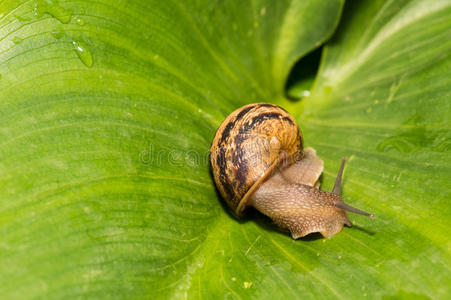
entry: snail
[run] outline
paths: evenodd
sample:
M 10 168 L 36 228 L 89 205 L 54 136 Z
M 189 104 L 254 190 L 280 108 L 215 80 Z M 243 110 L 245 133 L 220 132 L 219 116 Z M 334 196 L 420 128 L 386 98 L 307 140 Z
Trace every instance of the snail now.
M 267 103 L 257 103 L 244 106 L 231 113 L 221 124 L 214 137 L 210 151 L 210 164 L 215 183 L 221 195 L 236 216 L 241 217 L 247 207 L 251 206 L 270 218 L 279 227 L 290 232 L 293 240 L 317 231 L 327 238 L 339 233 L 344 225 L 353 226 L 347 217 L 347 212 L 357 213 L 374 218 L 374 216 L 344 203 L 341 197 L 341 180 L 346 159 L 343 160 L 331 193 L 319 190 L 319 177 L 323 170 L 323 162 L 312 148 L 304 149 L 301 133 L 295 119 L 281 107 Z

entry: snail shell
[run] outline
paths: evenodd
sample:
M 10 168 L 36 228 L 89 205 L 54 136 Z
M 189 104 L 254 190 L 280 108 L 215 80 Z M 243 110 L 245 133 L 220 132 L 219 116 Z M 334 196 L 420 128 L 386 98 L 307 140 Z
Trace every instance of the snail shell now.
M 255 189 L 273 173 L 278 166 L 289 165 L 303 158 L 303 145 L 301 133 L 293 117 L 284 110 L 278 106 L 266 103 L 257 103 L 244 106 L 231 113 L 223 122 L 217 131 L 210 150 L 210 160 L 215 181 L 222 196 L 235 213 L 240 217 L 246 207 L 250 196 Z

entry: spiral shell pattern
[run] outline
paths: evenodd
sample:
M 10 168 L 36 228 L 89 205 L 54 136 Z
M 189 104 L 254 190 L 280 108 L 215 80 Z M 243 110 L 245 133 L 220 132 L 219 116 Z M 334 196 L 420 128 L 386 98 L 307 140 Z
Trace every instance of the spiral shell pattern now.
M 280 107 L 272 104 L 264 103 L 255 103 L 240 108 L 231 113 L 222 123 L 216 133 L 210 151 L 210 160 L 213 176 L 219 192 L 237 216 L 241 216 L 247 205 L 247 201 L 255 189 L 271 175 L 277 167 L 290 165 L 303 157 L 303 144 L 300 131 L 293 117 Z

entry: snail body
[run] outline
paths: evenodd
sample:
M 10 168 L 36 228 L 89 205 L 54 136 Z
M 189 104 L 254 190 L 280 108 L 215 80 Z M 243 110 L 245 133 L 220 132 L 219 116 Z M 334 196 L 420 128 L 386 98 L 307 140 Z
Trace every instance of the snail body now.
M 252 206 L 272 219 L 280 228 L 289 230 L 294 240 L 313 232 L 320 232 L 324 237 L 329 237 L 341 231 L 344 224 L 351 226 L 346 210 L 369 216 L 373 216 L 345 204 L 340 195 L 341 176 L 344 168 L 344 159 L 332 193 L 319 190 L 319 177 L 323 170 L 323 162 L 312 148 L 303 149 L 303 142 L 300 130 L 293 117 L 280 107 L 267 103 L 256 103 L 244 106 L 231 113 L 223 122 L 217 131 L 210 150 L 210 161 L 213 175 L 217 188 L 228 205 L 237 216 L 242 216 L 247 207 Z

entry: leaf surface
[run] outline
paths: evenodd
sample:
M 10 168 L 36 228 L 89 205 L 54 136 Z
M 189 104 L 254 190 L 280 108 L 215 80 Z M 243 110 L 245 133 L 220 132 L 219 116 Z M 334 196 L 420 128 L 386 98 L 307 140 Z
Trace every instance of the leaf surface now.
M 449 226 L 450 138 L 449 104 L 451 7 L 448 1 L 354 1 L 346 5 L 339 29 L 326 47 L 311 96 L 298 103 L 284 99 L 284 83 L 294 63 L 328 39 L 336 28 L 342 9 L 342 1 L 174 1 L 57 1 L 52 0 L 20 1 L 6 0 L 0 3 L 0 274 L 0 297 L 5 299 L 86 297 L 101 298 L 332 298 L 409 298 L 416 297 L 447 298 L 450 284 Z M 350 204 L 377 214 L 375 221 L 352 215 L 355 226 L 330 239 L 294 240 L 279 231 L 264 217 L 253 211 L 243 221 L 232 218 L 217 195 L 208 168 L 208 150 L 215 131 L 227 114 L 243 104 L 264 100 L 284 106 L 298 118 L 307 145 L 315 147 L 325 162 L 323 189 L 330 190 L 342 155 L 350 158 L 345 175 L 344 198 Z

